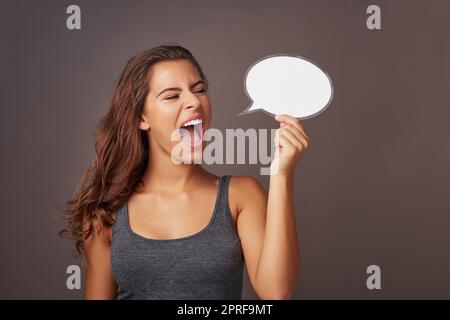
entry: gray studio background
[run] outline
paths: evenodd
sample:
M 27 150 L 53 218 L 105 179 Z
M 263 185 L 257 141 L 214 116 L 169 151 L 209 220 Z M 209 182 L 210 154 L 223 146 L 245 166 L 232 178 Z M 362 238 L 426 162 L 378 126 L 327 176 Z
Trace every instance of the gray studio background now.
M 213 107 L 213 126 L 219 128 L 276 128 L 276 121 L 262 112 L 235 117 L 250 104 L 243 87 L 244 73 L 254 61 L 274 53 L 298 54 L 317 63 L 331 75 L 334 87 L 334 100 L 325 112 L 303 123 L 311 138 L 312 145 L 299 164 L 295 179 L 296 212 L 302 259 L 302 268 L 293 299 L 413 299 L 450 298 L 450 209 L 449 54 L 450 6 L 448 1 L 366 1 L 362 0 L 268 1 L 1 1 L 0 35 L 1 95 L 1 148 L 0 299 L 77 299 L 83 297 L 83 290 L 68 290 L 66 286 L 66 266 L 80 262 L 72 256 L 73 244 L 56 236 L 62 225 L 58 209 L 71 195 L 79 179 L 94 155 L 93 130 L 109 102 L 119 73 L 130 56 L 139 51 L 168 42 L 175 42 L 188 48 L 198 58 L 210 82 Z M 267 191 L 269 178 L 259 175 L 259 165 L 210 166 L 215 174 L 250 175 L 259 179 Z M 81 7 L 81 30 L 71 31 L 66 28 L 66 7 L 75 3 Z M 371 4 L 380 5 L 382 30 L 366 29 L 366 8 Z M 381 267 L 381 290 L 368 290 L 366 268 L 373 263 Z M 255 298 L 246 276 L 243 296 L 246 300 Z

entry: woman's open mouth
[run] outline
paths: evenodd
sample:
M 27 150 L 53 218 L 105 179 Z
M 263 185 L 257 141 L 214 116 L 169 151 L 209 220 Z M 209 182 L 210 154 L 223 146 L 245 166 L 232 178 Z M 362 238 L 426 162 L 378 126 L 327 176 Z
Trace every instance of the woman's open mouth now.
M 179 133 L 183 141 L 183 142 L 192 147 L 196 147 L 200 145 L 201 145 L 203 138 L 203 122 L 201 118 L 197 118 L 199 119 L 194 119 L 189 121 L 182 125 L 180 129 L 179 128 Z

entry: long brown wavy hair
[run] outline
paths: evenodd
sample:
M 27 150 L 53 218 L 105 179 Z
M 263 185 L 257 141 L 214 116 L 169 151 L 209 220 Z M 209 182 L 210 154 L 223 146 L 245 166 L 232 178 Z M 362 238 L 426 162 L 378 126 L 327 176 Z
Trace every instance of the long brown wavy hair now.
M 189 50 L 178 45 L 169 45 L 165 44 L 139 53 L 130 58 L 121 73 L 108 109 L 95 128 L 95 150 L 96 156 L 82 177 L 72 199 L 67 202 L 63 210 L 67 225 L 59 234 L 75 240 L 76 255 L 84 256 L 83 244 L 98 227 L 112 226 L 114 222 L 114 212 L 125 203 L 139 184 L 148 164 L 149 154 L 149 143 L 146 131 L 141 130 L 139 126 L 146 98 L 150 90 L 149 85 L 149 79 L 151 75 L 151 67 L 158 62 L 185 59 L 190 60 L 207 86 L 207 80 L 199 64 Z

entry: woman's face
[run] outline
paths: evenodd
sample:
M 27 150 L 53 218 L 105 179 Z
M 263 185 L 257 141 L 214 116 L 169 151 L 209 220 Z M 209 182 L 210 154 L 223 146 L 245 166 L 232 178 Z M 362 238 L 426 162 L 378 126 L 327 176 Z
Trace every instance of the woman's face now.
M 211 120 L 211 107 L 206 86 L 197 70 L 188 59 L 180 60 L 159 62 L 152 66 L 149 74 L 150 78 L 149 84 L 150 90 L 146 98 L 140 126 L 140 130 L 148 130 L 151 151 L 161 151 L 169 154 L 186 163 L 191 163 L 201 158 L 204 144 L 203 135 L 208 128 Z

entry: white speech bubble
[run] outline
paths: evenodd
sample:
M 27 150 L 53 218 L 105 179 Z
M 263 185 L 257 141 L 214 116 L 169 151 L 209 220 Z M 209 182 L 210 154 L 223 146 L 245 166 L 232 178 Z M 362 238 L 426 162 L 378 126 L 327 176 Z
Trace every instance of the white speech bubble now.
M 252 101 L 249 107 L 238 115 L 244 114 L 261 110 L 271 115 L 284 114 L 288 114 L 296 118 L 305 119 L 313 117 L 324 111 L 331 102 L 333 94 L 333 89 L 331 80 L 327 73 L 322 70 L 316 65 L 310 61 L 302 57 L 294 55 L 277 54 L 266 57 L 255 62 L 247 71 L 244 85 L 247 95 Z

